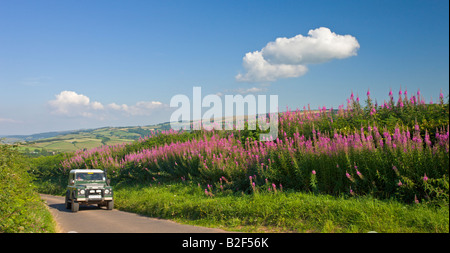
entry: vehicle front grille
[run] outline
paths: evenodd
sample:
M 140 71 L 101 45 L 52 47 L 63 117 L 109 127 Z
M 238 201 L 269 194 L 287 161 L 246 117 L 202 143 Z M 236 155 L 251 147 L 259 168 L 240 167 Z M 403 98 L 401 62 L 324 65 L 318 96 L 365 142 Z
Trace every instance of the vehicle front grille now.
M 103 189 L 86 189 L 85 195 L 87 196 L 85 197 L 89 197 L 91 195 L 99 195 L 103 197 L 104 196 L 104 192 Z

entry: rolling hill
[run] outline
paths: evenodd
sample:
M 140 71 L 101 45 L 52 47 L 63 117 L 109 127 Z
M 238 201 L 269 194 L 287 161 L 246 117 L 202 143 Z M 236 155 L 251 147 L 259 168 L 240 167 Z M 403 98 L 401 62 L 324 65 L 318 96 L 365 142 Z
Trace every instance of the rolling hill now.
M 79 149 L 92 148 L 104 145 L 112 145 L 127 142 L 131 142 L 151 134 L 152 131 L 161 130 L 166 130 L 170 128 L 170 123 L 161 123 L 161 124 L 145 126 L 117 127 L 106 127 L 94 129 L 79 130 L 58 132 L 52 132 L 28 135 L 3 136 L 3 141 L 2 142 L 11 144 L 14 143 L 18 145 L 18 149 L 27 153 L 39 153 L 44 151 L 53 153 L 74 151 Z
M 167 130 L 171 129 L 170 122 L 160 123 L 160 124 L 144 126 L 110 127 L 105 127 L 93 129 L 87 129 L 67 131 L 41 133 L 29 135 L 18 135 L 0 136 L 0 143 L 13 144 L 17 144 L 19 150 L 32 155 L 43 155 L 52 154 L 60 152 L 69 152 L 81 149 L 86 149 L 98 147 L 104 145 L 112 145 L 122 143 L 128 143 L 149 135 L 154 131 L 159 130 Z M 245 121 L 250 122 L 247 116 L 234 116 L 235 122 L 239 122 L 243 123 Z M 179 127 L 187 126 L 194 122 L 182 122 Z M 233 121 L 233 118 L 227 117 L 222 117 L 222 123 L 228 120 Z M 319 111 L 314 110 L 310 110 L 311 113 L 316 113 Z M 338 111 L 334 109 L 334 114 Z

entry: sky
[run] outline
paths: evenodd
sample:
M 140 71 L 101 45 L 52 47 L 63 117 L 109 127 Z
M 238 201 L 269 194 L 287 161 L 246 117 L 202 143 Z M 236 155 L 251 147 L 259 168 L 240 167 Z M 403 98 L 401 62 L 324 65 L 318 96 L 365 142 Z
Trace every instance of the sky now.
M 388 98 L 389 91 L 407 90 L 411 95 L 419 89 L 427 101 L 437 101 L 441 90 L 446 97 L 449 93 L 449 4 L 447 0 L 399 1 L 370 0 L 360 1 L 286 1 L 250 0 L 206 1 L 110 1 L 47 1 L 0 0 L 0 135 L 34 134 L 44 132 L 95 128 L 109 126 L 141 126 L 167 122 L 175 108 L 169 107 L 171 98 L 180 93 L 193 98 L 193 86 L 201 87 L 202 95 L 278 95 L 279 110 L 302 108 L 309 105 L 313 110 L 319 107 L 336 108 L 345 103 L 352 91 L 363 99 L 370 88 L 372 98 L 380 102 Z

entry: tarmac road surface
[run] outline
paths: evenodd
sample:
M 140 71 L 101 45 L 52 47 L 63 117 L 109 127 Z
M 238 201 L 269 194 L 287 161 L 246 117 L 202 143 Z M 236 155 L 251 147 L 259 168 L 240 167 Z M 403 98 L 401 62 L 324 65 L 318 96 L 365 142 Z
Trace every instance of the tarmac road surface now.
M 73 214 L 70 209 L 65 208 L 65 197 L 41 194 L 41 198 L 46 202 L 54 218 L 58 225 L 59 232 L 66 233 L 220 233 L 227 232 L 219 229 L 208 228 L 196 226 L 179 224 L 173 221 L 147 217 L 132 213 L 121 211 L 115 209 L 111 210 L 107 210 L 104 208 L 100 208 L 95 205 L 87 206 L 80 205 L 80 210 Z

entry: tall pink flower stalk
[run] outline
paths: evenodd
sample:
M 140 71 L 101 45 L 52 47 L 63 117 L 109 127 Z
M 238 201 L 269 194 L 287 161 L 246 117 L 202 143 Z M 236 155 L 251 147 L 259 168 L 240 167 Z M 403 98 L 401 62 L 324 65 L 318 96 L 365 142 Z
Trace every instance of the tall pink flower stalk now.
M 373 105 L 369 110 L 361 108 L 353 93 L 347 101 L 347 107 L 340 105 L 337 111 L 322 106 L 316 111 L 311 110 L 309 105 L 301 110 L 288 109 L 279 115 L 278 138 L 271 141 L 263 141 L 241 138 L 242 131 L 226 132 L 204 131 L 192 138 L 182 142 L 175 138 L 179 133 L 173 130 L 165 131 L 138 140 L 139 148 L 130 152 L 129 144 L 121 144 L 110 146 L 104 146 L 87 150 L 79 150 L 61 164 L 64 170 L 79 168 L 95 168 L 106 169 L 123 176 L 146 177 L 151 178 L 162 174 L 169 175 L 184 181 L 192 175 L 200 175 L 208 185 L 220 182 L 215 188 L 209 187 L 204 191 L 208 196 L 214 188 L 222 190 L 237 181 L 246 182 L 247 188 L 249 178 L 254 192 L 263 179 L 277 171 L 291 182 L 290 186 L 296 187 L 301 178 L 301 173 L 317 176 L 317 180 L 324 180 L 329 172 L 331 183 L 338 181 L 336 177 L 342 177 L 344 184 L 373 180 L 375 173 L 371 173 L 357 161 L 358 168 L 353 169 L 353 160 L 346 168 L 344 162 L 356 156 L 371 159 L 376 156 L 380 161 L 393 157 L 414 157 L 422 153 L 431 158 L 435 153 L 444 152 L 448 157 L 449 147 L 449 127 L 440 129 L 432 136 L 416 122 L 413 127 L 398 126 L 390 130 L 371 122 L 364 126 L 344 131 L 337 131 L 332 126 L 334 120 L 346 119 L 356 115 L 366 113 L 376 117 L 378 113 L 393 110 L 401 111 L 412 106 L 423 106 L 420 92 L 408 99 L 407 92 L 400 91 L 397 106 L 393 101 L 392 89 L 389 93 L 390 101 L 386 102 L 380 107 Z M 282 183 L 285 187 L 290 185 L 278 177 L 271 179 L 271 191 L 277 191 L 275 185 Z M 151 146 L 146 144 L 158 137 L 174 140 Z M 325 183 L 318 181 L 318 187 L 326 187 Z M 400 165 L 396 164 L 399 168 L 394 174 L 398 177 L 400 172 Z M 399 178 L 393 178 L 393 184 L 401 182 Z M 352 191 L 358 193 L 359 187 L 353 186 Z M 434 179 L 434 175 L 427 171 L 427 175 Z M 373 168 L 381 173 L 383 168 Z M 328 164 L 320 163 L 329 158 Z M 393 176 L 390 168 L 387 175 Z M 367 91 L 369 101 L 371 93 Z

